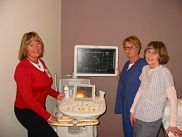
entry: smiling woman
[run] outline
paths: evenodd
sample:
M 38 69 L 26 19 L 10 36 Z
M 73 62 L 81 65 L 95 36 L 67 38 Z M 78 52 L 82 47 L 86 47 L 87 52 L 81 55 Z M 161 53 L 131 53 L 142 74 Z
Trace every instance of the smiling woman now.
M 27 58 L 31 61 L 35 63 L 38 63 L 38 58 L 39 58 L 43 57 L 44 49 L 44 44 L 42 40 L 39 35 L 35 32 L 29 32 L 25 34 L 23 35 L 25 36 L 23 36 L 19 52 L 19 60 L 22 60 L 23 58 Z
M 148 44 L 146 49 L 145 50 L 145 58 L 148 64 L 148 65 L 144 66 L 142 70 L 142 72 L 140 76 L 141 84 L 134 99 L 132 106 L 130 110 L 131 114 L 130 116 L 131 118 L 131 122 L 134 128 L 134 136 L 137 137 L 156 137 L 158 133 L 161 126 L 164 113 L 164 109 L 166 104 L 166 101 L 169 100 L 170 104 L 170 115 L 168 128 L 166 130 L 168 134 L 169 130 L 171 132 L 176 136 L 177 135 L 181 137 L 182 136 L 182 132 L 181 130 L 177 128 L 177 96 L 172 74 L 168 68 L 163 65 L 167 63 L 168 63 L 169 59 L 168 53 L 166 47 L 164 43 L 160 41 L 153 41 Z
M 15 107 L 14 108 L 15 114 L 19 122 L 27 129 L 29 137 L 38 137 L 36 136 L 45 137 L 59 137 L 49 124 L 48 122 L 53 123 L 51 122 L 57 123 L 59 123 L 58 122 L 57 118 L 50 114 L 45 108 L 45 104 L 47 96 L 49 95 L 61 101 L 64 96 L 63 94 L 58 92 L 51 88 L 51 86 L 53 82 L 53 80 L 50 73 L 43 60 L 39 58 L 43 57 L 44 49 L 44 45 L 42 40 L 39 35 L 35 32 L 28 32 L 23 35 L 19 52 L 19 59 L 20 61 L 16 68 L 14 76 L 16 82 L 17 88 L 15 103 Z
M 122 115 L 122 119 L 124 135 L 126 137 L 133 137 L 133 128 L 130 121 L 130 111 L 129 111 L 137 91 L 140 84 L 140 82 L 139 77 L 143 67 L 146 65 L 146 61 L 142 58 L 140 58 L 140 53 L 142 46 L 139 38 L 133 35 L 131 36 L 129 36 L 123 40 L 123 45 L 122 45 L 126 56 L 128 57 L 128 61 L 124 64 L 118 83 L 118 87 L 117 92 L 115 104 L 115 112 L 116 114 L 120 114 Z

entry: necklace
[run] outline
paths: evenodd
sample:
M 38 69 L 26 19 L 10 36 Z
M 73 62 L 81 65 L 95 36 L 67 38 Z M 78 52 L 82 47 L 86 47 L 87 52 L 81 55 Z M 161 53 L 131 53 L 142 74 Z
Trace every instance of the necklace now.
M 28 58 L 29 61 L 33 64 L 37 66 L 39 67 L 37 68 L 41 68 L 41 67 L 38 60 L 36 62 L 31 60 Z
M 39 65 L 39 61 L 37 64 L 35 63 L 39 68 L 41 68 L 40 63 Z
M 42 64 L 38 59 L 38 62 L 37 63 L 33 62 L 29 59 L 28 59 L 35 67 L 42 71 L 44 71 L 44 68 Z

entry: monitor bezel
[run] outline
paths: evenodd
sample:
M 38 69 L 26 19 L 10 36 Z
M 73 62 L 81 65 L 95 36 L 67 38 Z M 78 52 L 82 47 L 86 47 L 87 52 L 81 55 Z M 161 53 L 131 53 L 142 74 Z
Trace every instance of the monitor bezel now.
M 118 62 L 118 47 L 116 46 L 107 46 L 91 45 L 75 45 L 74 50 L 74 75 L 77 76 L 117 76 Z M 77 50 L 79 49 L 83 49 L 81 48 L 86 49 L 114 49 L 116 51 L 115 56 L 116 54 L 115 59 L 115 66 L 114 66 L 115 68 L 114 73 L 110 74 L 111 73 L 88 73 L 90 72 L 82 73 L 78 72 L 77 65 L 78 55 L 76 54 L 78 54 Z
M 74 85 L 73 90 L 73 100 L 80 101 L 93 101 L 95 98 L 95 85 L 79 84 L 74 84 L 73 87 Z M 91 87 L 92 89 L 91 98 L 80 98 L 76 97 L 77 92 L 77 88 L 79 87 Z

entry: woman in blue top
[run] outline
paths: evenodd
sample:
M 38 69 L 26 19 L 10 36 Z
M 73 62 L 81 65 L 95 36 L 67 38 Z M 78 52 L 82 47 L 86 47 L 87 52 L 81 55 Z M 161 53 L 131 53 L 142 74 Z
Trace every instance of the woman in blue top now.
M 129 36 L 123 40 L 123 46 L 125 53 L 129 60 L 126 62 L 123 68 L 119 78 L 117 92 L 115 106 L 115 113 L 117 114 L 121 114 L 122 116 L 123 127 L 124 135 L 126 137 L 133 137 L 133 129 L 130 120 L 130 108 L 132 104 L 137 91 L 140 85 L 140 82 L 139 77 L 141 73 L 143 66 L 145 66 L 147 64 L 145 60 L 142 58 L 140 58 L 140 54 L 139 56 L 142 47 L 141 44 L 140 39 L 135 36 Z

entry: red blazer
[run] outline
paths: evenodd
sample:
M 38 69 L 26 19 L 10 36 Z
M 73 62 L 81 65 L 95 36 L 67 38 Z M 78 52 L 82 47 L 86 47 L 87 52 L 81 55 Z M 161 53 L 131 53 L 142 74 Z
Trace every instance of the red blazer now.
M 55 98 L 57 98 L 57 97 L 59 93 L 53 89 L 52 90 L 51 86 L 53 82 L 52 78 L 43 60 L 40 60 L 44 67 L 45 71 L 43 72 L 36 68 L 31 62 L 26 59 L 24 59 L 20 61 L 20 62 L 17 66 L 15 71 L 14 78 L 16 82 L 17 88 L 16 94 L 15 105 L 17 108 L 22 109 L 27 108 L 25 109 L 30 109 L 39 115 L 44 119 L 47 120 L 49 119 L 51 115 L 45 108 L 45 104 L 47 95 L 49 95 Z

